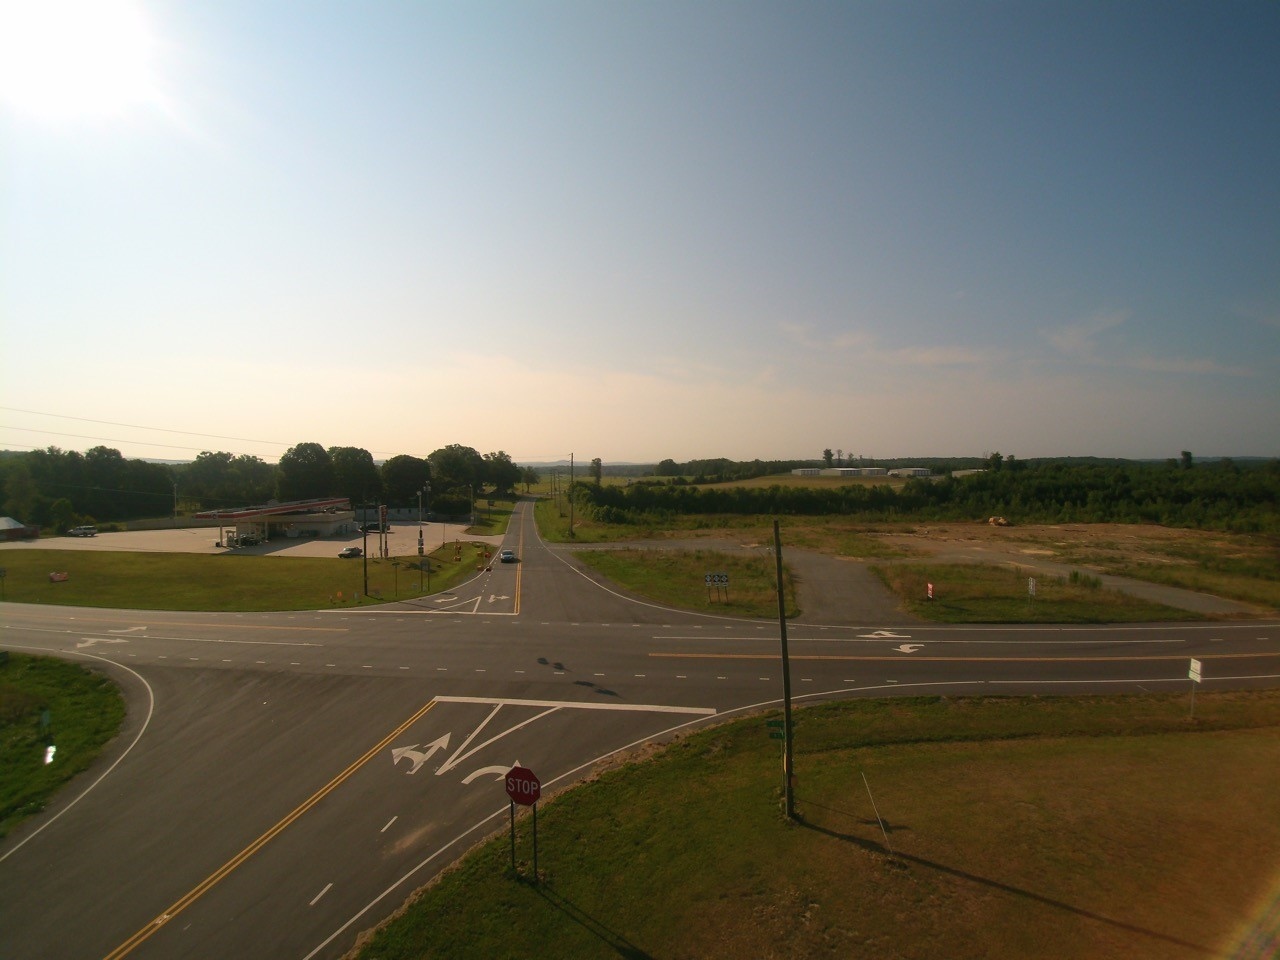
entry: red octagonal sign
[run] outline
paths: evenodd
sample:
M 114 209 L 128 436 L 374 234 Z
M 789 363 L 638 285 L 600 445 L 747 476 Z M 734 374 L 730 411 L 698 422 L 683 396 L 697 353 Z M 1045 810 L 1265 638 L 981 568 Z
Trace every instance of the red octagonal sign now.
M 505 781 L 507 794 L 513 802 L 524 805 L 531 805 L 537 802 L 540 797 L 540 782 L 536 775 L 531 770 L 516 765 L 507 773 Z

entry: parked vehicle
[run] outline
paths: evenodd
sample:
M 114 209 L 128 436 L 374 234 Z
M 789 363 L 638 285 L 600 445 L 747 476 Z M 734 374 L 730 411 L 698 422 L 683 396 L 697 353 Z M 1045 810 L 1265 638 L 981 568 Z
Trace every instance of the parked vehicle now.
M 377 522 L 369 522 L 361 525 L 360 530 L 367 533 L 374 533 L 381 532 L 384 530 L 389 532 L 391 528 L 389 524 L 384 528 Z
M 96 526 L 88 525 L 83 525 L 75 527 L 68 531 L 68 536 L 81 537 L 91 537 L 96 536 L 98 532 Z
M 362 548 L 352 546 L 343 549 L 338 554 L 338 558 L 358 558 L 362 556 Z

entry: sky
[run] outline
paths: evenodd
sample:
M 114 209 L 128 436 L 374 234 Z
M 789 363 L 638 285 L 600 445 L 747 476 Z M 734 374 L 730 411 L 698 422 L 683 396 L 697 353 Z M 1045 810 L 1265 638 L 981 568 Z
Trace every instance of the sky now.
M 849 0 L 845 2 L 333 2 L 329 0 L 0 0 L 0 449 L 115 447 L 126 456 L 182 460 L 215 449 L 272 460 L 302 441 L 420 457 L 453 442 L 527 462 L 819 458 L 827 448 L 866 458 L 972 456 L 1280 456 L 1280 3 L 1252 2 Z

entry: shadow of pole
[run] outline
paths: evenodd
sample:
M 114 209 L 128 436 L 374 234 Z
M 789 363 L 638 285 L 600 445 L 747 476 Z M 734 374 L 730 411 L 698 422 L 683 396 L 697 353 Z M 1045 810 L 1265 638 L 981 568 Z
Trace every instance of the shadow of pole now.
M 881 854 L 893 860 L 910 863 L 1017 897 L 1021 897 L 1098 923 L 1174 945 L 1209 956 L 1216 952 L 1210 948 L 1120 920 L 1006 883 L 977 875 L 967 871 L 914 855 L 889 850 L 881 843 L 823 827 L 810 822 L 801 816 L 796 820 L 799 826 L 851 844 L 869 852 Z
M 617 931 L 610 928 L 549 888 L 544 884 L 540 884 L 533 888 L 536 893 L 574 922 L 599 939 L 626 960 L 654 960 L 653 956 L 637 946 Z

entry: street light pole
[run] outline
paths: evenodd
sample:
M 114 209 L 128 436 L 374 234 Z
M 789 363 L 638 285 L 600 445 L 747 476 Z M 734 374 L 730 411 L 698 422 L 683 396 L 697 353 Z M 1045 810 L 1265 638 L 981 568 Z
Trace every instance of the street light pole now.
M 418 545 L 420 580 L 420 592 L 422 592 L 423 568 L 424 563 L 428 563 L 425 558 L 424 544 L 423 539 L 423 498 L 424 494 L 429 494 L 430 484 L 426 483 L 418 492 L 419 507 L 418 528 Z M 428 573 L 428 584 L 429 582 L 429 571 Z

